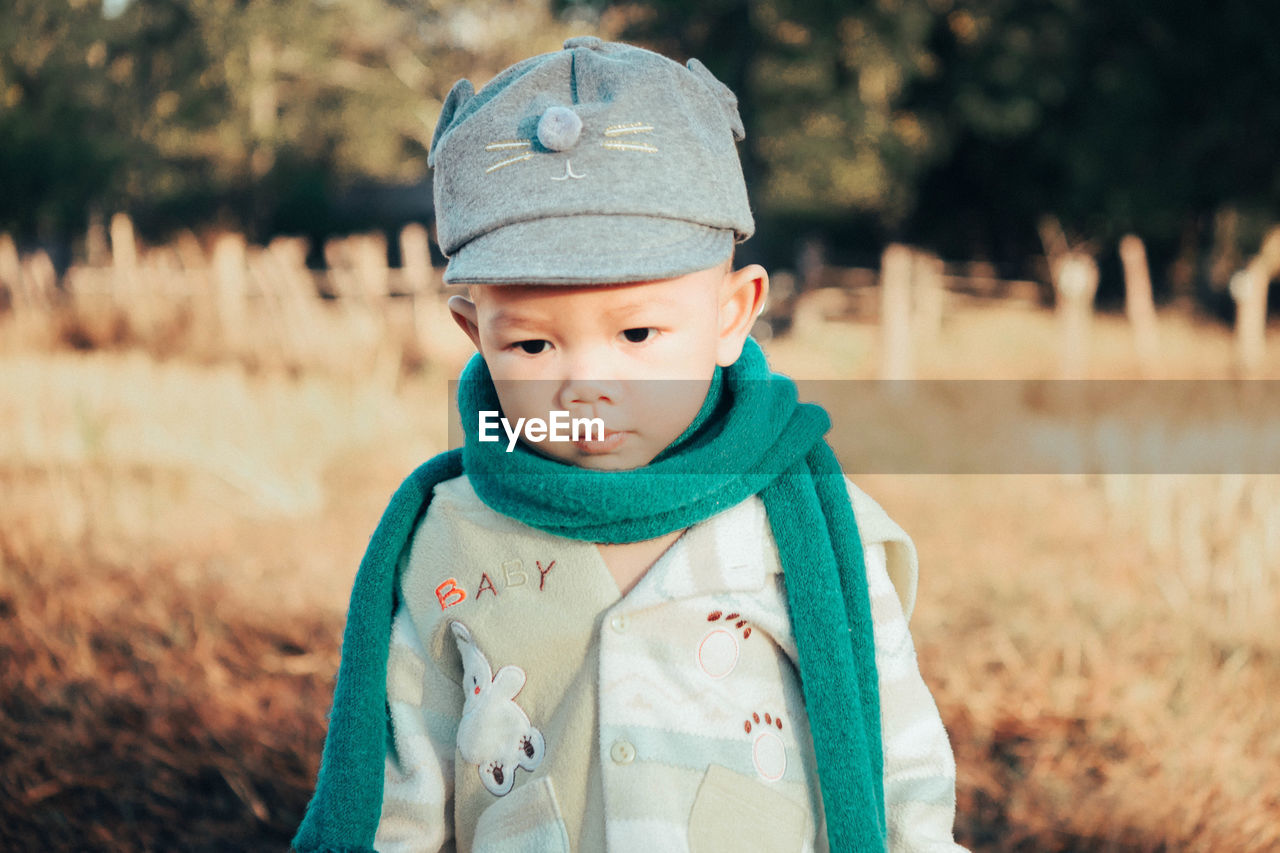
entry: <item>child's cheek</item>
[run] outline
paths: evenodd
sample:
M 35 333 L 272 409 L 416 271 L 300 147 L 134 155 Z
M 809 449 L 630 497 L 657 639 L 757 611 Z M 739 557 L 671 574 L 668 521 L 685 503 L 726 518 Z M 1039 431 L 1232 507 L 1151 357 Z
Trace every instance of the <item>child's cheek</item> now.
M 529 381 L 537 378 L 545 369 L 545 365 L 541 363 L 545 355 L 536 358 L 526 355 L 518 349 L 503 349 L 485 357 L 491 374 L 496 383 Z
M 660 337 L 651 346 L 644 349 L 642 357 L 647 361 L 654 376 L 661 379 L 691 381 L 709 380 L 715 366 L 715 355 L 714 346 L 709 340 L 694 334 L 673 332 Z
M 495 385 L 501 405 L 506 417 L 513 421 L 521 417 L 528 418 L 535 417 L 547 419 L 553 407 L 553 396 L 558 383 L 533 377 L 524 377 L 512 370 L 512 374 L 500 379 L 495 377 Z

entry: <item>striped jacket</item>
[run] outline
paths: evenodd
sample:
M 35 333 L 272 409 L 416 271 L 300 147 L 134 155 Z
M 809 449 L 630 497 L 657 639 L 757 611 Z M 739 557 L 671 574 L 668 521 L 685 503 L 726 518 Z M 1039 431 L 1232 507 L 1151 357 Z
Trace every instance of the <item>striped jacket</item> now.
M 495 512 L 480 501 L 465 476 L 439 484 L 403 564 L 387 676 L 392 737 L 388 743 L 383 808 L 374 846 L 380 851 L 540 851 L 826 851 L 825 824 L 780 565 L 762 502 L 755 496 L 687 529 L 624 597 L 593 544 L 550 535 Z M 886 805 L 891 850 L 953 851 L 955 760 L 932 697 L 921 678 L 907 624 L 915 596 L 917 561 L 913 543 L 870 497 L 846 480 L 865 550 L 880 685 Z

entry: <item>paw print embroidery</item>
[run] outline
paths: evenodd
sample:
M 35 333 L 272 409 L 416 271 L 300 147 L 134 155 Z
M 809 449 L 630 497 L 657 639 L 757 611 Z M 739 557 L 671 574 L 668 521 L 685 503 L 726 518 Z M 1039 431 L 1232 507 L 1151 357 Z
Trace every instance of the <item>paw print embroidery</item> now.
M 783 727 L 782 717 L 776 714 L 753 712 L 750 718 L 744 722 L 744 732 L 752 737 L 752 759 L 754 767 L 762 778 L 770 782 L 780 780 L 785 773 L 787 762 L 785 747 L 778 733 Z
M 459 621 L 450 623 L 463 663 L 464 708 L 457 732 L 457 744 L 463 760 L 476 765 L 482 782 L 487 790 L 496 796 L 503 796 L 512 789 L 516 768 L 532 771 L 540 765 L 545 753 L 545 741 L 540 731 L 532 726 L 526 714 L 514 700 L 525 684 L 526 675 L 518 666 L 504 666 L 494 675 L 487 659 L 475 643 L 468 629 Z
M 734 623 L 734 628 L 741 631 L 743 639 L 749 638 L 752 632 L 752 628 L 748 624 L 748 620 L 740 617 L 740 613 L 734 612 L 724 614 L 720 611 L 713 611 L 707 615 L 707 621 L 712 622 L 718 621 L 723 617 L 724 624 Z
M 699 666 L 708 675 L 714 679 L 721 679 L 730 674 L 736 666 L 739 656 L 739 643 L 735 632 L 740 631 L 743 640 L 750 637 L 752 630 L 747 621 L 735 612 L 725 614 L 717 609 L 706 616 L 707 622 L 720 623 L 707 633 L 699 643 L 697 654 Z

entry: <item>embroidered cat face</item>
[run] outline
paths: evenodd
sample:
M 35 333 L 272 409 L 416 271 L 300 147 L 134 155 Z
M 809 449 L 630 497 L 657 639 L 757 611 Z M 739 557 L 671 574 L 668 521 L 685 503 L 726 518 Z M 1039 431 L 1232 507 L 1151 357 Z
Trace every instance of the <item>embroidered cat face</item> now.
M 651 116 L 617 116 L 601 122 L 595 136 L 589 128 L 583 140 L 584 124 L 578 107 L 536 100 L 529 105 L 532 119 L 527 118 L 513 138 L 488 140 L 483 147 L 485 151 L 509 155 L 496 157 L 484 167 L 486 174 L 535 158 L 538 153 L 567 152 L 581 145 L 596 146 L 616 153 L 659 154 L 659 133 Z M 466 78 L 457 80 L 444 100 L 428 153 L 428 166 L 435 167 L 438 148 L 444 136 L 456 125 L 478 109 L 474 85 Z M 691 58 L 686 65 L 687 70 L 712 93 L 735 141 L 745 139 L 745 130 L 739 113 L 737 97 L 699 59 Z M 567 166 L 559 181 L 584 177 Z M 534 127 L 526 127 L 532 120 Z
M 526 139 L 517 138 L 496 140 L 485 145 L 484 150 L 500 157 L 483 171 L 488 175 L 503 169 L 533 160 L 541 155 L 563 154 L 564 170 L 562 174 L 549 174 L 548 179 L 554 181 L 580 180 L 587 177 L 586 173 L 574 169 L 572 160 L 575 153 L 586 155 L 588 149 L 596 147 L 623 155 L 657 154 L 660 150 L 654 142 L 654 125 L 644 121 L 636 121 L 606 126 L 598 140 L 584 139 L 584 124 L 578 113 L 571 107 L 556 105 L 548 108 L 539 118 L 532 138 Z

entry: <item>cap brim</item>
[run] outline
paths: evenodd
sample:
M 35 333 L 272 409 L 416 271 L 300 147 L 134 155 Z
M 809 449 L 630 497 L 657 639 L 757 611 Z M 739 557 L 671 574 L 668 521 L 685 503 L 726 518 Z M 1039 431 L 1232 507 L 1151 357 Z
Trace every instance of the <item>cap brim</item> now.
M 582 214 L 558 217 L 544 217 L 497 228 L 461 246 L 450 259 L 442 280 L 447 284 L 601 284 L 663 280 L 716 266 L 730 257 L 735 241 L 735 231 L 650 216 Z

